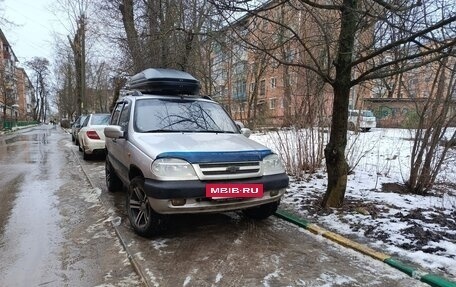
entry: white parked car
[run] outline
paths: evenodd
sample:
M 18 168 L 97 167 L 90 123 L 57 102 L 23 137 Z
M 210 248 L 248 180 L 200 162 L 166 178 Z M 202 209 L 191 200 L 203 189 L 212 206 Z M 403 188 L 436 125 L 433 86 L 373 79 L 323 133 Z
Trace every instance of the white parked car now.
M 93 154 L 105 154 L 105 140 L 104 129 L 109 123 L 110 118 L 110 114 L 98 114 L 94 113 L 87 116 L 83 123 L 78 135 L 79 146 L 79 150 L 83 152 L 83 158 L 86 159 Z
M 348 129 L 351 130 L 359 130 L 359 129 L 364 132 L 368 131 L 372 128 L 376 128 L 376 118 L 371 110 L 349 110 L 348 125 Z

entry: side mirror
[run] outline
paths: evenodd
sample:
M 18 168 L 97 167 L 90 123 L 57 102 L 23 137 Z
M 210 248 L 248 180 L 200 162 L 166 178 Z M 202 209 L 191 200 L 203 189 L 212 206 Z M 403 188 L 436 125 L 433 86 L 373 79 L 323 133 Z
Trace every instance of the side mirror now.
M 243 135 L 248 138 L 249 138 L 251 134 L 251 130 L 247 128 L 241 128 L 240 130 L 242 135 Z
M 239 121 L 235 121 L 235 123 L 237 127 L 240 131 L 244 128 L 244 124 L 243 123 Z
M 111 125 L 104 127 L 104 133 L 105 137 L 110 138 L 116 139 L 125 137 L 124 136 L 124 133 L 121 128 L 120 126 Z

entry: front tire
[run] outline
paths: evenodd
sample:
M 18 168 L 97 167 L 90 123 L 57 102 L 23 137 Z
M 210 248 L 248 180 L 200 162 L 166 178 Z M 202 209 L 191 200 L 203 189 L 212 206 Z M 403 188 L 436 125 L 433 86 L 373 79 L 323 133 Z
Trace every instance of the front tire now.
M 135 177 L 130 183 L 126 200 L 127 213 L 131 225 L 137 234 L 144 237 L 149 237 L 160 234 L 163 230 L 167 221 L 167 216 L 156 213 L 151 207 L 148 198 L 146 195 L 144 189 L 144 179 L 141 177 Z
M 112 166 L 107 157 L 106 156 L 105 165 L 105 172 L 106 184 L 108 191 L 113 192 L 117 191 L 121 189 L 122 189 L 122 183 L 120 179 L 114 171 Z
M 250 208 L 243 210 L 242 210 L 245 215 L 250 218 L 258 220 L 262 220 L 267 218 L 275 213 L 280 203 L 280 201 L 276 201 L 276 202 L 269 203 L 255 207 Z

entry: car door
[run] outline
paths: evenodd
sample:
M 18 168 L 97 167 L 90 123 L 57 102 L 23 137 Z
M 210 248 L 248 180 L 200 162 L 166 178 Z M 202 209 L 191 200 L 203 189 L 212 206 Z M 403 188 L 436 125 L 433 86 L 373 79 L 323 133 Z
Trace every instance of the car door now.
M 124 101 L 117 104 L 113 113 L 110 124 L 120 126 L 124 132 L 124 137 L 116 139 L 110 139 L 106 138 L 106 144 L 108 149 L 108 153 L 109 159 L 112 165 L 117 172 L 118 176 L 125 182 L 128 182 L 128 173 L 130 162 L 129 154 L 128 149 L 128 126 L 130 114 L 130 109 L 131 103 L 128 101 Z
M 88 116 L 84 118 L 82 124 L 80 124 L 78 131 L 78 143 L 81 149 L 82 146 L 83 148 L 84 140 L 84 134 L 87 129 L 86 128 L 89 124 L 89 123 L 91 116 Z

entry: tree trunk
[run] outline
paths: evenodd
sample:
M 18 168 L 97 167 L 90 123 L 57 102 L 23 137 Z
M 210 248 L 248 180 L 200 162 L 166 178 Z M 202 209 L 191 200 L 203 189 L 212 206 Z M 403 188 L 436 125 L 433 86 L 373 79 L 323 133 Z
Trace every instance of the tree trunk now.
M 347 183 L 348 165 L 345 158 L 345 150 L 347 142 L 347 125 L 349 100 L 351 84 L 352 60 L 357 19 L 356 11 L 358 4 L 358 0 L 344 0 L 341 17 L 341 26 L 339 38 L 339 45 L 337 58 L 335 63 L 336 69 L 336 76 L 333 84 L 334 94 L 332 116 L 332 125 L 329 142 L 325 149 L 325 153 L 328 176 L 328 186 L 322 202 L 322 208 L 335 207 L 342 207 Z
M 139 72 L 143 70 L 145 66 L 144 60 L 142 56 L 139 39 L 137 31 L 135 27 L 133 7 L 133 0 L 123 0 L 119 7 L 119 9 L 122 15 L 122 20 L 126 34 L 127 38 L 127 43 L 133 64 L 134 72 Z
M 332 120 L 332 125 L 329 142 L 325 149 L 325 154 L 328 177 L 328 186 L 321 206 L 325 208 L 332 207 L 342 207 L 347 183 L 348 165 L 345 158 L 345 150 L 347 142 L 347 137 L 346 135 L 347 127 L 349 96 L 350 89 L 334 86 L 334 98 Z
M 83 59 L 82 52 L 83 54 L 82 47 L 82 34 L 85 34 L 84 28 L 81 24 L 81 18 L 76 25 L 78 25 L 76 33 L 74 36 L 73 41 L 68 35 L 68 39 L 73 52 L 75 68 L 76 91 L 77 105 L 77 110 L 76 112 L 79 117 L 83 112 L 83 82 L 82 78 L 83 72 L 82 74 L 83 65 L 82 63 Z

